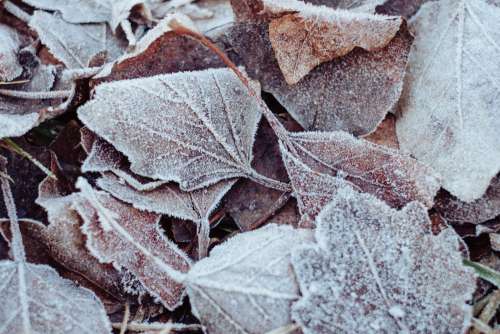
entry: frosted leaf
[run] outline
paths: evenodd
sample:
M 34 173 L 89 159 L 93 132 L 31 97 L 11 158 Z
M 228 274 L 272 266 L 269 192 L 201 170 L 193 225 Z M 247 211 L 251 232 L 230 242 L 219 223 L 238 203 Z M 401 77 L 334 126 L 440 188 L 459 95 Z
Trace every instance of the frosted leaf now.
M 396 119 L 394 115 L 388 114 L 386 118 L 379 126 L 376 131 L 365 137 L 364 139 L 376 144 L 381 145 L 398 150 L 399 148 L 399 144 L 396 132 Z
M 399 15 L 408 18 L 412 17 L 419 9 L 422 4 L 432 0 L 386 0 L 381 6 L 377 8 L 377 13 L 388 15 Z
M 471 270 L 463 266 L 457 235 L 449 228 L 437 236 L 432 235 L 426 208 L 416 202 L 412 202 L 399 211 L 391 208 L 370 194 L 359 194 L 349 186 L 338 191 L 333 201 L 325 207 L 317 219 L 316 245 L 297 248 L 292 254 L 292 262 L 303 296 L 292 308 L 292 318 L 300 324 L 305 334 L 346 333 L 464 333 L 470 325 L 473 309 L 465 303 L 471 298 L 476 286 L 475 276 Z
M 421 164 L 414 159 L 389 148 L 373 144 L 363 139 L 357 139 L 344 132 L 319 133 L 315 132 L 303 132 L 301 133 L 289 133 L 289 137 L 293 146 L 293 151 L 282 144 L 281 149 L 284 160 L 298 203 L 304 222 L 312 221 L 326 203 L 328 203 L 339 187 L 347 181 L 354 187 L 364 192 L 370 193 L 394 207 L 400 207 L 412 201 L 419 201 L 428 207 L 432 207 L 434 197 L 440 186 L 439 180 L 431 169 Z
M 200 32 L 206 32 L 223 27 L 234 22 L 234 14 L 229 0 L 203 0 L 205 1 L 200 1 L 194 4 L 189 4 L 180 8 L 180 11 L 191 18 Z
M 168 215 L 172 217 L 193 221 L 198 226 L 198 238 L 199 258 L 206 256 L 209 245 L 209 216 L 217 206 L 221 199 L 234 184 L 237 180 L 225 180 L 206 188 L 189 192 L 182 191 L 176 184 L 168 183 L 150 191 L 139 191 L 126 184 L 113 174 L 106 173 L 97 181 L 97 185 L 117 198 L 123 201 L 131 204 L 138 209 Z
M 106 22 L 111 19 L 112 4 L 112 0 L 23 0 L 23 2 L 35 7 L 35 8 L 61 12 L 63 19 L 68 22 L 73 23 L 101 23 Z
M 312 232 L 308 230 L 296 230 L 288 226 L 268 225 L 260 229 L 239 234 L 213 249 L 209 257 L 196 263 L 188 273 L 186 284 L 193 311 L 210 334 L 236 333 L 241 334 L 258 334 L 267 332 L 290 323 L 290 310 L 292 302 L 299 298 L 299 290 L 290 263 L 290 254 L 293 248 L 311 240 Z
M 58 105 L 63 101 L 60 99 L 38 100 L 31 100 L 5 96 L 0 94 L 0 138 L 11 137 L 18 137 L 23 135 L 34 127 L 38 125 L 41 119 L 40 114 L 49 107 Z M 21 91 L 46 92 L 52 89 L 55 81 L 56 71 L 56 67 L 52 65 L 47 65 L 39 64 L 33 71 L 31 80 L 28 83 L 12 85 L 10 88 L 7 84 L 1 87 Z
M 133 8 L 136 7 L 138 12 L 152 19 L 152 16 L 147 5 L 145 0 L 116 0 L 112 2 L 111 18 L 109 23 L 112 30 L 116 31 L 121 22 L 128 19 L 131 14 Z
M 329 6 L 340 9 L 344 9 L 353 11 L 358 12 L 365 12 L 370 13 L 374 12 L 376 7 L 384 3 L 386 0 L 337 0 L 332 2 L 335 4 Z M 327 5 L 332 1 L 319 0 L 320 4 Z M 317 1 L 308 1 L 313 3 Z
M 79 118 L 93 131 L 126 155 L 131 164 L 131 169 L 134 173 L 155 179 L 179 182 L 182 190 L 194 190 L 227 179 L 243 176 L 254 176 L 255 172 L 251 168 L 253 140 L 261 114 L 257 102 L 249 95 L 238 78 L 228 69 L 212 69 L 198 72 L 187 72 L 101 84 L 96 89 L 94 99 L 78 109 Z
M 190 268 L 190 260 L 177 246 L 165 237 L 159 225 L 160 215 L 140 211 L 115 199 L 106 193 L 93 190 L 84 179 L 79 179 L 77 185 L 82 191 L 78 199 L 74 201 L 74 207 L 85 222 L 81 229 L 87 238 L 87 247 L 94 256 L 104 263 L 112 263 L 117 268 L 125 268 L 138 278 L 141 283 L 151 295 L 159 299 L 165 307 L 171 310 L 175 309 L 181 302 L 184 295 L 184 288 L 175 277 L 171 278 L 171 268 L 184 272 Z
M 90 254 L 85 245 L 85 238 L 80 229 L 83 222 L 79 215 L 72 207 L 72 205 L 78 195 L 74 193 L 70 194 L 64 194 L 66 190 L 63 184 L 64 177 L 56 170 L 58 177 L 57 181 L 52 178 L 48 177 L 39 185 L 39 194 L 36 203 L 43 207 L 47 212 L 49 226 L 40 231 L 40 239 L 47 247 L 51 256 L 62 265 L 69 270 L 76 272 L 114 296 L 119 298 L 124 293 L 121 285 L 122 275 L 111 265 L 101 263 L 94 257 Z
M 103 172 L 110 171 L 121 168 L 125 163 L 126 158 L 110 144 L 101 138 L 93 138 L 89 148 L 86 148 L 88 154 L 81 167 L 82 172 Z M 82 130 L 82 138 L 88 135 L 83 133 L 89 130 Z
M 0 24 L 0 81 L 10 81 L 14 79 L 22 74 L 23 70 L 22 66 L 18 63 L 17 53 L 21 46 L 21 42 L 15 30 L 5 25 Z
M 495 217 L 500 216 L 500 177 L 497 176 L 492 180 L 490 185 L 485 194 L 480 198 L 472 202 L 468 203 L 461 201 L 455 197 L 446 193 L 442 193 L 437 196 L 435 205 L 435 209 L 440 213 L 443 218 L 452 223 L 468 223 L 479 224 L 495 218 Z
M 333 9 L 323 6 L 316 6 L 293 0 L 282 1 L 278 0 L 264 0 L 264 11 L 272 12 L 273 16 L 279 15 L 283 16 L 271 20 L 269 24 L 269 36 L 277 61 L 286 81 L 290 85 L 296 84 L 313 69 L 320 64 L 345 55 L 357 47 L 370 51 L 381 49 L 389 43 L 400 29 L 402 19 L 398 17 L 381 16 L 364 13 L 357 13 Z
M 109 33 L 107 26 L 104 24 L 87 24 L 83 25 L 67 23 L 55 14 L 51 14 L 41 11 L 35 11 L 29 23 L 30 27 L 36 31 L 42 43 L 46 45 L 54 56 L 70 69 L 83 68 L 87 67 L 94 56 L 106 50 L 108 59 L 116 59 L 123 51 L 119 41 Z
M 403 87 L 403 79 L 412 38 L 404 27 L 384 49 L 370 52 L 357 48 L 345 56 L 323 64 L 313 70 L 297 84 L 290 86 L 286 83 L 277 63 L 269 40 L 267 24 L 259 23 L 240 23 L 228 29 L 225 35 L 231 48 L 238 54 L 251 77 L 259 80 L 263 86 L 263 90 L 272 93 L 302 127 L 307 130 L 343 130 L 356 135 L 364 135 L 373 132 L 398 101 Z
M 103 81 L 112 81 L 144 77 L 156 75 L 176 72 L 200 70 L 209 68 L 224 67 L 222 62 L 214 53 L 191 38 L 184 36 L 180 36 L 176 33 L 172 31 L 169 25 L 173 19 L 180 21 L 185 26 L 191 26 L 192 22 L 179 15 L 167 17 L 159 22 L 155 27 L 147 32 L 138 42 L 133 52 L 124 55 L 111 64 L 107 64 L 99 74 L 93 79 L 94 83 L 99 83 Z M 192 29 L 197 30 L 193 26 Z
M 483 0 L 446 0 L 424 4 L 412 23 L 416 33 L 415 44 L 411 51 L 405 89 L 401 103 L 401 115 L 397 123 L 397 132 L 402 150 L 409 152 L 419 160 L 428 164 L 443 176 L 443 187 L 462 201 L 470 202 L 479 198 L 484 194 L 492 179 L 500 170 L 500 118 L 496 116 L 496 106 L 500 103 L 498 79 L 500 68 L 500 22 L 497 18 L 500 14 L 500 8 L 488 4 Z
M 2 303 L 0 303 L 0 333 L 4 334 L 17 333 L 46 333 L 63 334 L 67 333 L 106 334 L 111 333 L 111 326 L 102 304 L 97 298 L 94 293 L 60 277 L 55 270 L 47 266 L 31 264 L 24 262 L 0 261 L 0 280 L 2 284 Z

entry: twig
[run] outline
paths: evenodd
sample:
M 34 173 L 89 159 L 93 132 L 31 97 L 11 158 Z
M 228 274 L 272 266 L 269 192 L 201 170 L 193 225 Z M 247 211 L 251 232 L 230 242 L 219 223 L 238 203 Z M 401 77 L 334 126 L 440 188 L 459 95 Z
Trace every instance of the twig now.
M 12 140 L 9 138 L 4 138 L 0 143 L 4 147 L 9 150 L 29 160 L 37 167 L 45 173 L 46 175 L 55 180 L 57 180 L 57 177 L 46 167 L 39 161 L 30 154 L 23 149 Z
M 126 302 L 125 305 L 125 309 L 123 319 L 121 325 L 120 332 L 118 333 L 122 334 L 126 334 L 125 333 L 127 329 L 127 325 L 129 321 L 130 317 L 130 306 L 128 302 Z
M 175 331 L 191 331 L 200 330 L 203 326 L 196 324 L 189 325 L 178 323 L 140 323 L 132 322 L 127 324 L 127 329 L 131 331 L 159 331 L 167 329 Z M 120 329 L 122 324 L 120 323 L 112 323 L 112 327 L 116 329 Z
M 45 92 L 41 91 L 35 92 L 20 91 L 16 90 L 4 89 L 0 89 L 0 94 L 11 97 L 26 99 L 37 99 L 35 100 L 44 99 L 69 98 L 72 94 L 72 90 L 53 91 L 49 91 Z
M 3 5 L 5 10 L 17 18 L 26 23 L 30 22 L 31 16 L 32 15 L 30 15 L 19 7 L 10 1 L 6 0 Z
M 16 80 L 14 81 L 4 82 L 0 82 L 0 86 L 2 85 L 6 85 L 23 84 L 29 82 L 29 80 Z

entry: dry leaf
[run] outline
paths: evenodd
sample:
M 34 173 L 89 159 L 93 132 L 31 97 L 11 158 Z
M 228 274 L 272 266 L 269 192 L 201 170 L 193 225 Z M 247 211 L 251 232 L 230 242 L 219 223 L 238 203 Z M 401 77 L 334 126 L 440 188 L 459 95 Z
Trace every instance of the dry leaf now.
M 426 208 L 414 201 L 400 211 L 395 210 L 371 195 L 358 193 L 349 187 L 338 191 L 333 201 L 325 207 L 317 219 L 316 245 L 298 248 L 292 254 L 292 261 L 303 296 L 293 307 L 292 316 L 301 326 L 305 334 L 346 333 L 464 333 L 470 325 L 473 310 L 466 303 L 472 296 L 475 286 L 475 274 L 463 265 L 456 234 L 450 228 L 436 236 L 432 235 Z
M 15 30 L 5 25 L 0 24 L 0 81 L 10 81 L 16 78 L 22 74 L 23 69 L 18 60 L 17 54 L 21 46 L 21 42 Z
M 22 1 L 36 8 L 49 10 L 52 11 L 58 11 L 62 14 L 62 18 L 66 21 L 72 23 L 101 23 L 109 21 L 111 17 L 112 5 L 112 0 L 24 0 Z
M 194 222 L 198 228 L 198 257 L 203 259 L 207 254 L 209 243 L 209 217 L 222 198 L 236 182 L 235 180 L 226 180 L 209 187 L 191 192 L 185 192 L 179 189 L 177 185 L 171 183 L 165 184 L 157 188 L 150 191 L 139 191 L 126 184 L 124 181 L 112 174 L 107 173 L 96 182 L 98 186 L 120 200 L 132 204 L 135 208 L 146 211 L 169 215 L 169 216 Z
M 73 203 L 76 199 L 78 195 L 75 193 L 69 193 L 70 190 L 63 184 L 64 177 L 59 170 L 53 170 L 58 177 L 58 180 L 48 177 L 39 185 L 39 195 L 36 202 L 46 210 L 49 222 L 49 226 L 40 231 L 40 239 L 47 247 L 51 256 L 66 268 L 77 273 L 115 297 L 119 298 L 123 296 L 122 274 L 110 265 L 101 263 L 94 257 L 90 254 L 85 245 L 85 238 L 80 229 L 83 222 L 79 215 L 72 207 Z M 52 164 L 57 164 L 54 160 Z
M 289 133 L 292 149 L 281 144 L 281 150 L 299 206 L 305 224 L 312 222 L 324 205 L 329 202 L 340 186 L 347 181 L 354 187 L 364 192 L 368 192 L 385 201 L 393 207 L 400 207 L 412 201 L 419 201 L 428 207 L 433 207 L 433 199 L 440 186 L 439 181 L 431 169 L 419 163 L 411 157 L 399 154 L 397 151 L 356 138 L 344 132 L 319 133 L 315 132 L 305 132 L 301 133 Z
M 275 181 L 268 180 L 254 171 L 251 166 L 254 137 L 261 115 L 258 103 L 247 92 L 238 78 L 228 69 L 212 69 L 198 72 L 187 72 L 101 84 L 97 87 L 94 99 L 78 110 L 79 117 L 91 130 L 108 141 L 118 150 L 126 155 L 131 164 L 131 169 L 134 173 L 154 179 L 178 182 L 182 190 L 189 191 L 213 184 L 221 180 L 244 176 L 280 187 Z
M 431 2 L 424 4 L 412 23 L 416 33 L 415 43 L 411 51 L 404 95 L 401 104 L 402 114 L 397 123 L 397 132 L 402 150 L 409 152 L 418 159 L 434 168 L 443 178 L 443 187 L 462 201 L 470 202 L 479 198 L 484 194 L 492 179 L 500 170 L 500 118 L 496 116 L 496 106 L 500 103 L 497 82 L 500 65 L 500 24 L 497 18 L 500 16 L 500 8 L 488 4 L 483 0 L 470 1 L 466 0 L 446 0 L 438 2 Z
M 73 283 L 60 277 L 55 270 L 47 266 L 27 263 L 18 219 L 15 205 L 10 188 L 9 180 L 0 176 L 0 181 L 5 205 L 8 212 L 12 239 L 10 243 L 13 261 L 8 260 L 0 261 L 0 277 L 2 297 L 2 303 L 0 303 L 0 333 L 55 333 L 68 334 L 76 331 L 84 333 L 111 333 L 111 327 L 102 304 L 91 291 L 77 286 Z M 0 171 L 6 176 L 6 168 L 7 160 L 0 156 Z
M 292 302 L 299 298 L 299 291 L 290 264 L 290 253 L 295 246 L 308 242 L 312 239 L 312 232 L 308 230 L 296 230 L 288 226 L 268 225 L 260 229 L 239 234 L 213 249 L 209 257 L 195 264 L 187 276 L 186 283 L 194 315 L 198 317 L 209 333 L 216 334 L 236 333 L 241 334 L 258 334 L 267 332 L 290 323 L 290 310 Z
M 107 59 L 114 60 L 124 52 L 124 46 L 119 39 L 113 37 L 105 24 L 86 24 L 84 25 L 68 23 L 56 15 L 47 13 L 42 11 L 35 11 L 29 22 L 30 27 L 36 31 L 41 41 L 49 48 L 50 52 L 68 68 L 72 69 L 88 67 L 91 60 L 98 54 L 103 52 L 107 52 Z
M 472 202 L 468 203 L 461 201 L 455 197 L 447 193 L 442 192 L 437 196 L 435 206 L 436 210 L 449 222 L 462 224 L 467 223 L 479 224 L 495 218 L 495 217 L 500 216 L 500 177 L 496 176 L 492 181 L 486 193 L 480 198 Z
M 74 202 L 73 206 L 82 218 L 84 222 L 82 229 L 87 238 L 87 247 L 94 256 L 104 263 L 113 263 L 116 268 L 124 268 L 131 272 L 142 284 L 150 294 L 159 299 L 165 307 L 171 310 L 175 309 L 181 302 L 184 295 L 184 289 L 182 284 L 177 283 L 176 277 L 172 278 L 170 268 L 183 272 L 187 271 L 190 266 L 190 260 L 176 245 L 164 237 L 159 225 L 160 216 L 155 214 L 140 211 L 115 199 L 106 193 L 94 191 L 85 180 L 80 178 L 77 184 L 81 191 L 79 197 Z
M 112 81 L 137 78 L 169 73 L 200 70 L 210 68 L 223 67 L 221 60 L 208 49 L 192 39 L 184 36 L 180 36 L 172 31 L 169 25 L 172 19 L 181 20 L 185 26 L 190 24 L 183 18 L 178 15 L 174 17 L 168 17 L 159 22 L 155 27 L 147 32 L 141 39 L 132 53 L 126 54 L 121 57 L 113 63 L 106 65 L 102 71 L 93 80 L 95 85 L 104 81 Z
M 343 130 L 356 135 L 365 135 L 373 132 L 398 101 L 403 87 L 403 78 L 412 38 L 404 27 L 386 47 L 378 51 L 369 52 L 358 48 L 347 55 L 321 65 L 314 69 L 296 85 L 290 86 L 286 83 L 275 59 L 269 39 L 267 23 L 240 23 L 228 29 L 224 34 L 230 49 L 235 51 L 251 77 L 259 80 L 265 91 L 272 93 L 302 127 L 307 130 Z
M 17 137 L 21 136 L 39 124 L 43 110 L 47 109 L 51 106 L 56 106 L 62 103 L 62 99 L 35 100 L 21 99 L 0 94 L 0 138 L 11 137 Z M 52 89 L 55 81 L 56 69 L 53 65 L 44 65 L 40 64 L 34 70 L 30 81 L 21 85 L 17 84 L 10 87 L 7 85 L 1 87 L 26 92 L 47 92 Z
M 399 17 L 380 16 L 363 13 L 358 13 L 332 9 L 324 6 L 316 6 L 293 0 L 263 0 L 265 12 L 271 13 L 273 17 L 280 16 L 271 20 L 269 24 L 269 37 L 278 63 L 287 83 L 291 85 L 296 84 L 313 69 L 323 63 L 345 55 L 357 47 L 370 51 L 378 50 L 386 46 L 393 38 L 400 29 L 402 21 Z
M 379 126 L 376 131 L 365 137 L 365 139 L 373 143 L 384 146 L 394 149 L 399 150 L 399 144 L 396 132 L 396 119 L 394 115 L 388 114 L 386 118 Z

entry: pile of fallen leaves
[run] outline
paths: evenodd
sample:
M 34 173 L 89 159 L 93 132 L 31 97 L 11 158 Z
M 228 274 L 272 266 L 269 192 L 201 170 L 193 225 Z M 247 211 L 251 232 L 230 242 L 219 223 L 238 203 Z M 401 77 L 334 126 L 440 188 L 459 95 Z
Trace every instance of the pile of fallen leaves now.
M 500 0 L 196 0 L 0 0 L 0 176 L 3 199 L 0 209 L 0 327 L 3 333 L 144 333 L 201 332 L 213 334 L 307 333 L 499 333 L 500 255 Z

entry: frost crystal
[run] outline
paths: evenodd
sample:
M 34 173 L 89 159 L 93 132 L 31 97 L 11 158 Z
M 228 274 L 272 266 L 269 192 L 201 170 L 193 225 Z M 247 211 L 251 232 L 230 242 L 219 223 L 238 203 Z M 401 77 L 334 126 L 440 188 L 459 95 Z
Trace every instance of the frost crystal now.
M 398 101 L 403 87 L 403 79 L 412 38 L 403 26 L 387 46 L 379 50 L 370 52 L 358 48 L 344 56 L 318 66 L 296 84 L 291 86 L 286 83 L 276 60 L 269 38 L 268 25 L 263 23 L 239 23 L 225 31 L 225 37 L 232 50 L 236 51 L 251 77 L 259 80 L 265 91 L 272 93 L 302 127 L 307 130 L 342 130 L 357 135 L 365 135 L 373 132 Z
M 247 92 L 238 78 L 228 69 L 213 69 L 197 72 L 187 72 L 101 84 L 96 89 L 95 98 L 78 110 L 79 117 L 90 129 L 109 142 L 117 149 L 129 158 L 132 172 L 151 178 L 179 182 L 182 190 L 194 190 L 227 179 L 243 176 L 255 176 L 251 166 L 254 137 L 261 115 L 258 104 Z
M 417 35 L 410 56 L 408 72 L 401 107 L 402 115 L 397 123 L 397 132 L 402 150 L 408 151 L 418 159 L 428 164 L 442 175 L 444 188 L 463 201 L 470 202 L 481 197 L 485 192 L 493 177 L 500 171 L 500 118 L 496 116 L 500 99 L 498 82 L 500 70 L 500 20 L 500 8 L 489 4 L 483 0 L 445 0 L 437 2 L 434 1 L 424 4 L 412 23 Z
M 15 30 L 5 25 L 0 24 L 0 81 L 10 81 L 21 75 L 23 70 L 17 59 L 17 53 L 21 45 L 20 40 Z
M 287 168 L 303 219 L 303 224 L 309 224 L 323 207 L 332 198 L 339 186 L 347 181 L 354 187 L 364 192 L 368 192 L 385 201 L 393 207 L 399 207 L 413 201 L 419 201 L 428 207 L 432 207 L 434 197 L 440 186 L 439 180 L 431 169 L 419 163 L 411 157 L 399 154 L 396 150 L 373 144 L 365 140 L 355 138 L 344 132 L 319 133 L 315 132 L 289 133 L 293 147 L 289 148 L 282 144 L 281 148 L 286 168 Z
M 368 51 L 377 50 L 387 45 L 399 30 L 402 22 L 401 18 L 395 17 L 372 15 L 364 13 L 357 13 L 341 10 L 336 10 L 323 6 L 316 6 L 293 0 L 282 1 L 278 0 L 264 0 L 264 11 L 283 16 L 271 20 L 269 24 L 269 36 L 278 63 L 288 84 L 296 84 L 314 68 L 320 64 L 345 55 L 356 47 L 360 47 Z
M 84 223 L 82 229 L 87 238 L 87 247 L 93 255 L 103 262 L 112 263 L 118 268 L 125 268 L 135 275 L 150 294 L 159 298 L 166 307 L 171 310 L 179 305 L 184 295 L 184 288 L 177 277 L 171 277 L 175 274 L 174 269 L 181 272 L 187 271 L 190 266 L 190 260 L 175 244 L 165 238 L 159 226 L 159 215 L 140 211 L 115 199 L 106 193 L 94 191 L 84 179 L 79 179 L 77 186 L 82 190 L 78 199 L 74 201 L 74 207 L 83 219 Z
M 312 240 L 312 232 L 308 230 L 296 230 L 288 226 L 268 225 L 260 229 L 239 234 L 213 249 L 209 257 L 195 264 L 188 274 L 187 280 L 188 292 L 194 313 L 210 334 L 258 334 L 265 333 L 290 323 L 290 310 L 292 302 L 299 298 L 298 287 L 290 265 L 290 254 L 293 248 Z
M 292 263 L 298 278 L 303 297 L 293 305 L 292 316 L 302 327 L 305 334 L 348 333 L 464 333 L 470 324 L 473 309 L 465 303 L 470 299 L 475 288 L 475 275 L 463 265 L 456 234 L 449 228 L 437 236 L 432 235 L 426 209 L 416 202 L 410 203 L 400 211 L 393 209 L 371 195 L 357 193 L 350 187 L 343 187 L 318 217 L 316 233 L 317 245 L 298 248 L 292 254 Z
M 111 35 L 109 30 L 105 24 L 92 24 L 80 25 L 68 23 L 63 20 L 55 14 L 51 14 L 41 11 L 35 11 L 29 23 L 30 27 L 36 31 L 42 43 L 46 45 L 54 56 L 63 63 L 70 69 L 83 68 L 87 67 L 94 56 L 101 52 L 107 52 L 108 59 L 114 59 L 121 55 L 124 50 L 119 40 Z

